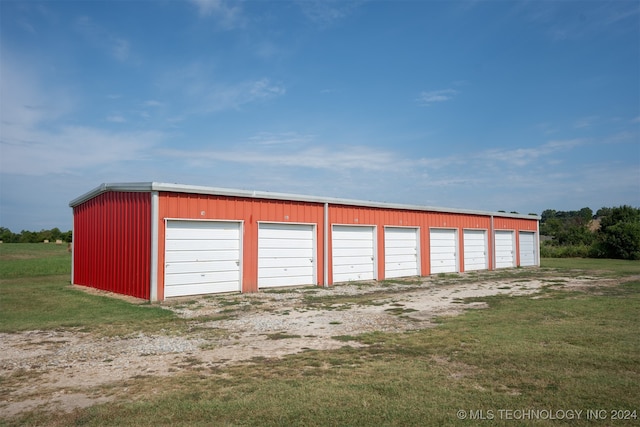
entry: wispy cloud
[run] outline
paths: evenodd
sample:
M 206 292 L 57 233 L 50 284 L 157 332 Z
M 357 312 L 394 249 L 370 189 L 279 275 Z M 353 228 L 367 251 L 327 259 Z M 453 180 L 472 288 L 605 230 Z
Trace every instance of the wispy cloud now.
M 441 89 L 443 90 L 427 91 L 421 92 L 418 98 L 418 101 L 421 105 L 428 106 L 434 103 L 444 102 L 453 99 L 458 93 L 458 91 L 453 89 Z
M 514 11 L 519 14 L 524 14 L 530 21 L 540 25 L 541 29 L 552 39 L 557 41 L 581 39 L 587 37 L 592 37 L 610 29 L 617 33 L 623 33 L 637 30 L 637 17 L 640 13 L 640 7 L 636 1 L 611 1 L 606 2 L 519 2 L 514 4 Z
M 162 102 L 155 100 L 148 100 L 144 102 L 144 105 L 148 107 L 160 107 L 164 105 Z
M 574 127 L 580 129 L 588 128 L 593 126 L 598 122 L 599 118 L 598 116 L 587 116 L 589 117 L 584 117 L 579 119 L 574 123 Z
M 75 104 L 65 97 L 66 91 L 46 85 L 39 77 L 26 70 L 31 70 L 35 68 L 30 64 L 18 61 L 11 53 L 3 50 L 0 68 L 3 78 L 0 82 L 0 91 L 3 95 L 0 99 L 0 111 L 2 111 L 2 130 L 0 137 L 2 156 L 0 160 L 0 169 L 4 174 L 33 175 L 39 176 L 51 173 L 70 172 L 116 162 L 144 158 L 149 148 L 160 142 L 163 136 L 160 132 L 147 131 L 125 132 L 113 132 L 86 126 L 65 125 L 65 118 L 73 113 Z M 118 114 L 113 114 L 106 119 L 112 122 L 121 123 L 126 119 Z
M 287 93 L 284 83 L 274 81 L 268 77 L 250 78 L 238 81 L 229 81 L 228 77 L 221 78 L 214 65 L 210 63 L 199 61 L 165 71 L 158 77 L 156 84 L 163 90 L 163 98 L 172 99 L 172 107 L 181 108 L 180 113 L 184 116 L 214 113 L 230 110 L 236 110 L 249 104 L 264 102 L 282 96 Z
M 366 1 L 361 0 L 357 1 L 328 0 L 303 0 L 297 2 L 303 13 L 308 19 L 322 26 L 327 26 L 337 21 L 344 19 L 350 15 Z
M 126 39 L 113 33 L 96 23 L 88 16 L 82 16 L 76 20 L 75 25 L 76 30 L 84 37 L 87 42 L 96 47 L 106 51 L 111 56 L 117 60 L 123 62 L 131 59 L 131 49 L 130 42 Z
M 502 162 L 514 166 L 521 167 L 531 163 L 537 160 L 541 157 L 546 156 L 562 151 L 568 151 L 587 142 L 583 139 L 571 139 L 569 140 L 553 140 L 537 147 L 510 149 L 491 149 L 480 153 L 479 157 L 483 159 Z
M 229 162 L 254 165 L 262 167 L 295 167 L 339 171 L 352 170 L 383 171 L 397 168 L 399 159 L 392 152 L 374 149 L 364 146 L 354 146 L 339 148 L 324 146 L 316 146 L 294 150 L 288 149 L 275 151 L 270 149 L 254 150 L 239 149 L 233 150 L 187 151 L 183 150 L 165 150 L 164 154 L 173 158 L 183 158 L 192 164 L 207 167 L 216 162 Z
M 232 6 L 229 1 L 221 0 L 189 0 L 196 8 L 200 16 L 204 18 L 211 17 L 215 19 L 221 29 L 230 30 L 243 27 L 245 24 L 245 18 L 243 17 L 242 10 L 238 3 L 236 3 Z
M 265 146 L 300 145 L 309 143 L 313 141 L 315 137 L 314 135 L 306 134 L 302 134 L 295 132 L 274 133 L 268 132 L 262 132 L 249 138 L 249 141 L 258 145 Z
M 116 114 L 115 115 L 111 115 L 106 118 L 106 119 L 108 122 L 117 123 L 122 123 L 126 122 L 126 120 L 122 115 Z

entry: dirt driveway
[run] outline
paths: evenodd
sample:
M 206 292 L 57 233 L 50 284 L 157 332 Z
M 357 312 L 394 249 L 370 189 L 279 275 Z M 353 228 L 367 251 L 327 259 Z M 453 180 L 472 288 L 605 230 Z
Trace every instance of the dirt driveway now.
M 108 401 L 116 397 L 113 392 L 107 395 L 103 386 L 142 376 L 167 376 L 189 369 L 196 363 L 202 367 L 223 367 L 229 364 L 256 361 L 296 353 L 306 349 L 327 350 L 349 345 L 355 347 L 363 345 L 350 339 L 353 335 L 374 331 L 397 332 L 432 327 L 436 316 L 456 315 L 466 309 L 485 308 L 483 302 L 465 303 L 464 298 L 501 294 L 518 295 L 534 294 L 544 286 L 581 287 L 593 283 L 593 278 L 560 278 L 546 277 L 542 279 L 502 278 L 488 274 L 473 280 L 462 274 L 458 279 L 416 278 L 392 282 L 366 282 L 338 285 L 328 289 L 311 287 L 272 290 L 253 294 L 234 294 L 174 299 L 163 305 L 190 322 L 190 331 L 181 335 L 140 333 L 124 337 L 106 337 L 74 330 L 36 331 L 0 335 L 0 412 L 9 417 L 38 407 L 50 410 L 69 410 Z

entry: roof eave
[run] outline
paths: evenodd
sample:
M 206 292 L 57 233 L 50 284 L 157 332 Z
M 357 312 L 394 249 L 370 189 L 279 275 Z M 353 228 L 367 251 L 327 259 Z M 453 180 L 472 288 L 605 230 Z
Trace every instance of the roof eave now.
M 541 219 L 536 215 L 517 214 L 509 213 L 426 206 L 346 199 L 260 191 L 243 190 L 214 187 L 152 182 L 140 182 L 136 183 L 104 183 L 70 202 L 71 207 L 77 206 L 103 193 L 110 191 L 143 192 L 157 191 L 162 192 L 193 193 L 210 195 L 264 199 L 292 201 L 352 206 L 420 211 L 467 214 L 471 215 L 492 216 L 525 219 Z

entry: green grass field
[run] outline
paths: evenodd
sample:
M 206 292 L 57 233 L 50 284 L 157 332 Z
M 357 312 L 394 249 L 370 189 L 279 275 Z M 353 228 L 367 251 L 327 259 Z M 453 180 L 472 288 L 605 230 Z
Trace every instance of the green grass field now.
M 369 333 L 356 338 L 369 346 L 362 348 L 345 347 L 335 351 L 309 351 L 279 359 L 263 359 L 222 369 L 200 369 L 195 361 L 193 368 L 170 377 L 141 376 L 118 386 L 128 391 L 113 402 L 69 412 L 49 413 L 35 409 L 10 419 L 0 417 L 0 425 L 109 425 L 140 426 L 179 425 L 334 426 L 407 425 L 515 426 L 520 425 L 550 426 L 563 425 L 602 426 L 640 425 L 640 397 L 640 263 L 610 260 L 544 259 L 541 269 L 514 269 L 498 273 L 509 278 L 561 277 L 586 276 L 619 279 L 619 285 L 595 286 L 584 290 L 544 290 L 534 298 L 498 296 L 481 299 L 489 304 L 489 309 L 468 311 L 459 316 L 443 318 L 437 328 L 400 333 Z M 155 305 L 131 303 L 79 291 L 68 285 L 69 257 L 65 248 L 0 244 L 0 328 L 3 332 L 74 327 L 96 333 L 124 334 L 137 330 L 181 333 L 185 325 L 171 313 Z M 0 376 L 0 389 L 10 380 Z

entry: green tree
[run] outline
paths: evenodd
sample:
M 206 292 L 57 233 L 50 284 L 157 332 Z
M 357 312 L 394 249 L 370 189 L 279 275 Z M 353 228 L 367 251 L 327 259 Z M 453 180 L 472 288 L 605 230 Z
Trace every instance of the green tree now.
M 606 215 L 601 218 L 600 227 L 598 234 L 598 244 L 596 250 L 598 256 L 602 257 L 632 260 L 636 260 L 640 259 L 640 209 L 625 205 L 612 208 Z M 604 208 L 597 212 L 606 212 Z
M 578 211 L 557 211 L 550 209 L 543 211 L 541 216 L 540 231 L 541 235 L 553 236 L 553 243 L 560 246 L 575 245 L 591 245 L 594 240 L 594 235 L 588 228 L 593 216 L 593 212 L 590 208 L 586 207 Z

